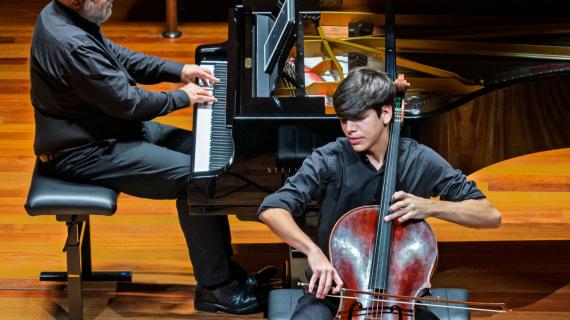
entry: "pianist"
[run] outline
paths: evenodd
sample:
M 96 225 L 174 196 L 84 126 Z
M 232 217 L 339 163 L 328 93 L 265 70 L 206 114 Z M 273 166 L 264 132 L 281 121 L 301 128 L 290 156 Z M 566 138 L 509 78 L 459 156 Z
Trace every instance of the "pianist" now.
M 194 65 L 185 65 L 142 54 L 117 45 L 105 37 L 98 26 L 111 16 L 112 0 L 54 0 L 41 11 L 37 20 L 32 40 L 30 64 L 31 80 L 31 99 L 34 107 L 36 127 L 34 149 L 40 161 L 41 168 L 60 177 L 80 182 L 98 184 L 135 196 L 156 199 L 176 199 L 180 224 L 186 240 L 198 285 L 195 303 L 198 309 L 219 310 L 235 313 L 246 313 L 258 308 L 259 302 L 253 292 L 258 280 L 233 262 L 228 221 L 226 216 L 211 217 L 189 216 L 185 196 L 186 185 L 190 174 L 192 132 L 149 121 L 158 116 L 164 115 L 198 102 L 212 102 L 217 99 L 193 82 L 199 78 L 208 85 L 218 80 L 209 72 Z M 166 92 L 152 92 L 139 87 L 136 83 L 152 84 L 162 81 L 184 83 L 180 89 Z

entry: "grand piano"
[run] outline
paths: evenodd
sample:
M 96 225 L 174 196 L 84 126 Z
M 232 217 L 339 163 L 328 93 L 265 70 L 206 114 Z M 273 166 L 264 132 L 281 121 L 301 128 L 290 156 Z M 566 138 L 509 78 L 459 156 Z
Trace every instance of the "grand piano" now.
M 466 174 L 493 163 L 527 153 L 570 146 L 569 112 L 570 98 L 570 24 L 564 16 L 511 14 L 507 10 L 494 12 L 500 19 L 479 14 L 465 15 L 397 14 L 395 20 L 386 19 L 385 8 L 377 2 L 364 8 L 361 1 L 352 7 L 341 1 L 242 0 L 229 11 L 228 39 L 225 43 L 199 46 L 196 51 L 196 63 L 209 68 L 222 80 L 212 88 L 218 102 L 208 106 L 194 106 L 195 157 L 192 164 L 193 178 L 188 188 L 190 214 L 236 214 L 240 217 L 253 217 L 263 197 L 277 189 L 311 151 L 342 134 L 332 109 L 330 96 L 349 69 L 361 65 L 375 66 L 383 70 L 388 55 L 397 53 L 397 72 L 405 74 L 412 87 L 406 95 L 407 109 L 403 135 L 412 137 L 436 150 Z M 386 50 L 386 41 L 395 38 L 395 28 L 398 32 L 394 50 Z M 351 12 L 361 8 L 366 12 Z
M 295 171 L 301 160 L 315 148 L 339 136 L 341 132 L 334 115 L 326 113 L 325 96 L 307 95 L 304 86 L 304 69 L 302 49 L 305 43 L 302 34 L 304 20 L 318 19 L 318 1 L 304 1 L 298 5 L 293 1 L 245 1 L 231 9 L 228 28 L 228 41 L 221 44 L 199 46 L 196 51 L 196 63 L 213 71 L 222 80 L 214 85 L 213 92 L 219 101 L 209 106 L 195 106 L 194 121 L 195 142 L 192 180 L 188 189 L 191 214 L 237 214 L 241 216 L 253 216 L 263 197 L 276 190 L 287 176 Z M 286 95 L 278 94 L 283 79 L 295 84 L 295 89 Z M 297 63 L 290 63 L 290 51 L 294 48 Z

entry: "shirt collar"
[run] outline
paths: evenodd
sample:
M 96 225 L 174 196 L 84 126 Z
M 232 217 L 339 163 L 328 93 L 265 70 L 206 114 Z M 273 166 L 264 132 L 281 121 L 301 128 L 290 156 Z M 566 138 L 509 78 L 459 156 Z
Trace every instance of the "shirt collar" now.
M 100 28 L 98 25 L 91 22 L 82 17 L 74 11 L 68 7 L 56 0 L 54 0 L 55 6 L 60 10 L 75 23 L 75 25 L 88 32 L 92 34 L 100 34 Z
M 358 153 L 358 154 L 363 162 L 369 167 L 375 171 L 379 174 L 383 174 L 385 170 L 385 160 L 381 167 L 377 170 L 371 163 L 369 159 L 366 155 L 366 154 L 362 152 L 363 153 Z
M 383 164 L 377 171 L 376 169 L 370 162 L 368 158 L 365 153 L 359 153 L 355 151 L 354 150 L 350 144 L 350 143 L 347 138 L 342 138 L 343 140 L 343 145 L 348 156 L 349 163 L 356 163 L 360 162 L 363 165 L 369 168 L 379 174 L 383 174 L 385 169 L 385 165 Z

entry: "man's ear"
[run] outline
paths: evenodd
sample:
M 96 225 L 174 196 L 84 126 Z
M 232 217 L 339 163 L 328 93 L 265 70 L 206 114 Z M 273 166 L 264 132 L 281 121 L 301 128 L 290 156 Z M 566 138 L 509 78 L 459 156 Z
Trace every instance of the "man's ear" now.
M 71 0 L 72 4 L 74 8 L 79 9 L 83 8 L 83 7 L 85 0 Z
M 85 0 L 58 0 L 58 1 L 71 9 L 75 11 L 80 10 L 83 6 Z
M 381 108 L 381 116 L 384 124 L 387 125 L 389 124 L 392 118 L 393 114 L 393 107 L 390 105 L 383 105 Z

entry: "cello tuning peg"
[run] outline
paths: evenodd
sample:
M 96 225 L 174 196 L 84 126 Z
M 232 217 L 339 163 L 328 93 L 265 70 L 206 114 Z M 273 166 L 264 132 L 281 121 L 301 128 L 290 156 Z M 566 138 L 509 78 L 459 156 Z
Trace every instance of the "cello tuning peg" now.
M 404 74 L 399 74 L 397 78 L 394 82 L 396 87 L 398 91 L 403 92 L 404 92 L 410 87 L 410 83 L 405 80 L 405 78 Z

